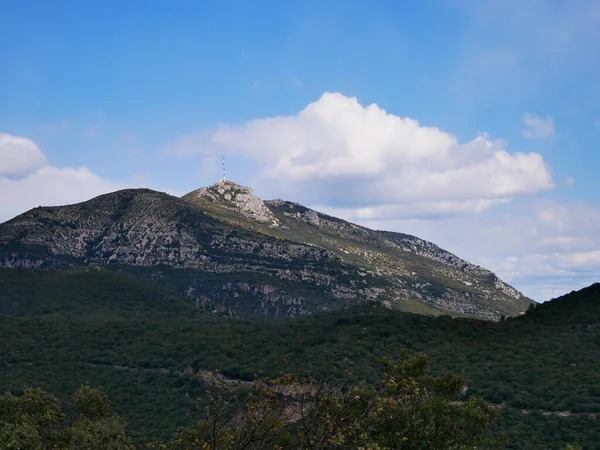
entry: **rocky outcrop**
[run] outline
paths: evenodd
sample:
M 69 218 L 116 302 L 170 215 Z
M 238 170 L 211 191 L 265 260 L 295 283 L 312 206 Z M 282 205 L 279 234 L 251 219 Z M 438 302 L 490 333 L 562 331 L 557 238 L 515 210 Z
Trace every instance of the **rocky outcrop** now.
M 279 221 L 271 211 L 261 199 L 255 196 L 251 188 L 239 185 L 230 181 L 222 181 L 212 186 L 201 188 L 186 195 L 184 198 L 191 200 L 209 201 L 237 212 L 250 219 L 273 226 L 280 226 Z

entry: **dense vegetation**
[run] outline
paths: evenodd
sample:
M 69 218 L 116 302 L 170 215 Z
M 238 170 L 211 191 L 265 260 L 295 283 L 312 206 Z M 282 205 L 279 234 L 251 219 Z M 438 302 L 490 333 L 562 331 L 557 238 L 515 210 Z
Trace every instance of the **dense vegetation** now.
M 422 354 L 411 357 L 405 352 L 399 361 L 383 360 L 382 375 L 378 383 L 347 383 L 325 384 L 287 374 L 275 379 L 258 377 L 249 387 L 239 382 L 234 384 L 212 377 L 209 390 L 198 401 L 200 420 L 198 425 L 180 428 L 171 441 L 146 443 L 142 447 L 176 450 L 182 449 L 245 450 L 287 449 L 336 450 L 370 449 L 375 450 L 403 449 L 408 450 L 502 448 L 503 436 L 495 437 L 490 430 L 490 424 L 497 412 L 481 398 L 472 397 L 462 403 L 454 401 L 463 388 L 464 376 L 450 373 L 440 377 L 430 376 L 428 358 Z M 120 418 L 110 413 L 110 401 L 101 391 L 84 385 L 76 391 L 71 402 L 74 420 L 69 424 L 58 400 L 42 390 L 29 388 L 20 397 L 8 393 L 0 397 L 0 449 L 95 449 L 130 450 L 135 448 L 126 434 Z
M 120 417 L 110 412 L 110 400 L 99 390 L 87 386 L 83 386 L 76 391 L 71 400 L 72 420 L 67 424 L 66 417 L 61 404 L 57 398 L 41 389 L 29 388 L 20 396 L 14 396 L 8 392 L 0 397 L 0 450 L 14 449 L 34 450 L 57 449 L 69 450 L 94 449 L 122 450 L 135 448 L 127 436 Z
M 321 378 L 349 376 L 373 382 L 377 380 L 377 360 L 384 356 L 398 357 L 403 348 L 429 353 L 435 374 L 466 371 L 470 378 L 465 398 L 479 394 L 489 402 L 504 405 L 495 424 L 496 431 L 505 431 L 509 438 L 508 448 L 561 448 L 576 441 L 585 449 L 599 448 L 600 430 L 592 413 L 600 413 L 600 284 L 536 307 L 523 316 L 498 323 L 416 315 L 374 307 L 355 308 L 294 319 L 265 320 L 220 317 L 200 311 L 186 299 L 157 289 L 127 276 L 103 270 L 87 269 L 70 272 L 0 270 L 0 389 L 19 393 L 27 386 L 37 386 L 55 393 L 63 401 L 83 383 L 102 386 L 127 424 L 127 430 L 136 441 L 171 437 L 178 426 L 193 424 L 194 399 L 206 389 L 198 369 L 218 369 L 229 377 L 250 380 L 258 369 L 273 377 L 284 371 Z M 549 413 L 571 411 L 567 418 Z

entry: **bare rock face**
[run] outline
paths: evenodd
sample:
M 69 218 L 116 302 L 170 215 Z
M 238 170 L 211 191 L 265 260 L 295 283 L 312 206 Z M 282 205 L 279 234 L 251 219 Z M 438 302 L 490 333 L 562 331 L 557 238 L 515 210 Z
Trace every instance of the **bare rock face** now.
M 253 190 L 248 187 L 242 186 L 230 181 L 221 181 L 211 186 L 201 188 L 186 195 L 187 198 L 205 200 L 217 203 L 230 209 L 236 211 L 245 217 L 271 226 L 280 226 L 280 222 L 276 217 L 261 199 L 254 195 Z
M 301 220 L 318 227 L 320 224 L 320 217 L 317 211 L 307 208 L 297 203 L 284 201 L 284 200 L 277 199 L 275 200 L 269 200 L 264 203 L 267 205 L 274 208 L 281 208 L 285 210 L 286 205 L 290 211 L 284 211 L 283 214 L 288 217 Z

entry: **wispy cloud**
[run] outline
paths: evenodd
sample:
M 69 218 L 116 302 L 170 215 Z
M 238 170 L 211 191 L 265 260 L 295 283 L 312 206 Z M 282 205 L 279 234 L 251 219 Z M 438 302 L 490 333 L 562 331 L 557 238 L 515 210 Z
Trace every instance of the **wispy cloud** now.
M 555 135 L 554 122 L 551 116 L 549 115 L 542 117 L 532 114 L 525 114 L 523 117 L 523 123 L 529 128 L 522 131 L 523 137 L 530 138 L 543 139 Z

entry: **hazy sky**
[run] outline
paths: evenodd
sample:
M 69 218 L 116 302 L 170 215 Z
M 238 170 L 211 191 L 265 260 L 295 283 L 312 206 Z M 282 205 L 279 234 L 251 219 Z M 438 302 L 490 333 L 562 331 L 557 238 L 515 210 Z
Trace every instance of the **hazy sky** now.
M 229 179 L 252 187 L 263 198 L 287 198 L 371 227 L 415 234 L 491 270 L 539 302 L 600 280 L 600 1 L 585 0 L 486 0 L 362 1 L 210 0 L 196 1 L 96 0 L 3 0 L 0 9 L 0 222 L 35 206 L 71 203 L 124 187 L 149 187 L 179 195 L 219 180 L 221 155 L 226 155 Z

